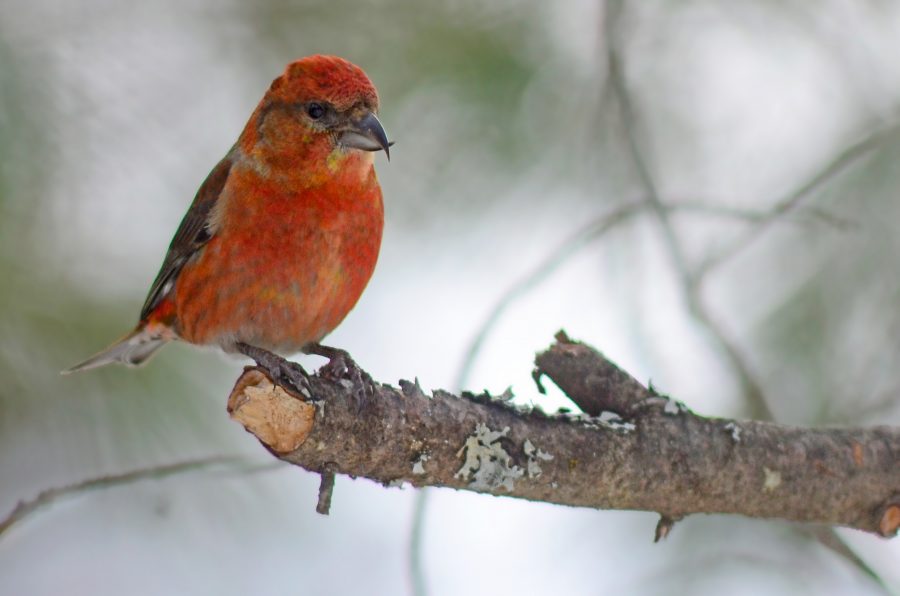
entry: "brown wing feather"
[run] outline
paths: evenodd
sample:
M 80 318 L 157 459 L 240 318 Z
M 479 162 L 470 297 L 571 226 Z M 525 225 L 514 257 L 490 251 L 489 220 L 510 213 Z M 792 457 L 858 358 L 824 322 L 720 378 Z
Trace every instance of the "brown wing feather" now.
M 170 292 L 179 273 L 188 259 L 210 240 L 214 232 L 208 226 L 211 213 L 226 183 L 233 162 L 230 156 L 226 156 L 213 169 L 200 187 L 191 206 L 182 221 L 172 240 L 160 270 L 152 285 L 141 311 L 140 319 L 144 320 Z

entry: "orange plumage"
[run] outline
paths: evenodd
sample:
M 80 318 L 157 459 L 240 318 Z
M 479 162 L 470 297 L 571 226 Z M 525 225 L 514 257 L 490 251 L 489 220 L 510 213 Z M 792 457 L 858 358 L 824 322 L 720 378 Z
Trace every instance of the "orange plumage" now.
M 114 362 L 139 365 L 168 340 L 178 339 L 201 345 L 216 345 L 233 352 L 242 344 L 286 354 L 318 342 L 342 321 L 358 300 L 375 268 L 383 229 L 382 195 L 373 166 L 373 152 L 390 146 L 377 118 L 378 100 L 376 89 L 360 67 L 333 56 L 311 56 L 291 63 L 272 84 L 251 117 L 234 147 L 207 177 L 173 239 L 161 269 L 149 293 L 136 330 L 112 346 L 69 371 L 83 370 Z

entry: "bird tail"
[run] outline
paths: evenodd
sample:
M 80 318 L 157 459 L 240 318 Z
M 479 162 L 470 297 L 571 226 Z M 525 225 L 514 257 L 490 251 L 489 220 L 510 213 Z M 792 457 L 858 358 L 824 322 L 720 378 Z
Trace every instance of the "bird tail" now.
M 84 361 L 62 372 L 63 375 L 92 369 L 114 363 L 120 363 L 130 367 L 135 367 L 144 363 L 161 347 L 170 340 L 161 336 L 159 332 L 151 332 L 146 326 L 142 324 L 132 332 L 98 353 Z

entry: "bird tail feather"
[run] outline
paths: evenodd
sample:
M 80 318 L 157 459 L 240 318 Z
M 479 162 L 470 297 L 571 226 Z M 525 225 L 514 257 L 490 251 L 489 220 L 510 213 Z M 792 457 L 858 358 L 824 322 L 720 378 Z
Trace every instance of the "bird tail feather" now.
M 169 339 L 161 337 L 159 333 L 153 333 L 142 325 L 127 335 L 88 359 L 62 372 L 62 374 L 69 374 L 88 370 L 114 363 L 119 363 L 131 367 L 139 366 L 146 362 L 159 348 L 169 341 Z

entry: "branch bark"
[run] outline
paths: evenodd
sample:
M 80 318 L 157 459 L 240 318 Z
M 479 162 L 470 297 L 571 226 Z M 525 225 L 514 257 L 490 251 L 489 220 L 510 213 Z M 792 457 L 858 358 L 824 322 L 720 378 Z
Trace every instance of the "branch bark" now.
M 361 388 L 345 379 L 309 378 L 310 398 L 273 384 L 264 370 L 248 366 L 229 398 L 229 413 L 280 459 L 324 475 L 339 473 L 369 478 L 387 485 L 439 486 L 572 506 L 652 511 L 662 516 L 657 538 L 666 536 L 675 521 L 693 513 L 722 513 L 851 527 L 887 537 L 897 534 L 900 520 L 900 429 L 887 427 L 810 429 L 756 421 L 743 421 L 697 416 L 680 403 L 645 387 L 591 347 L 569 339 L 561 332 L 552 346 L 536 357 L 535 379 L 545 376 L 558 385 L 583 412 L 550 415 L 536 409 L 513 406 L 503 397 L 465 394 L 458 396 L 439 390 L 427 396 L 417 384 L 400 380 L 400 388 L 374 383 L 363 373 L 370 392 L 361 398 Z

